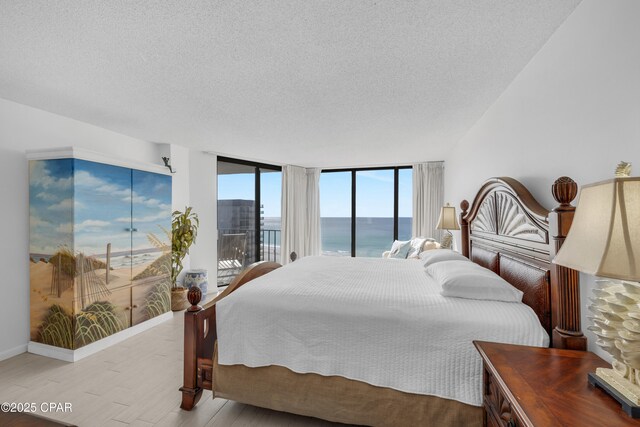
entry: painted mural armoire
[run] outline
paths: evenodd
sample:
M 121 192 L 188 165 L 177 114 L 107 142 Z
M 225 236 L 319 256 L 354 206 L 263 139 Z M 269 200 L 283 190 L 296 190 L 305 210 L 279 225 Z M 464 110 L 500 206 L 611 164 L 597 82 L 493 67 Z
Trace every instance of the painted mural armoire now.
M 171 176 L 161 166 L 127 162 L 82 150 L 69 148 L 42 152 L 27 152 L 29 164 L 31 342 L 73 351 L 143 324 L 170 311 L 170 287 Z

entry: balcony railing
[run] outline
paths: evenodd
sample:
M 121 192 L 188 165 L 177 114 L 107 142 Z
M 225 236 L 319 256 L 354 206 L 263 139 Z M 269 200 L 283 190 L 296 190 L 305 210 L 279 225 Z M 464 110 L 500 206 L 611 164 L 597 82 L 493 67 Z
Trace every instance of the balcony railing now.
M 260 255 L 260 260 L 268 261 L 272 261 L 279 262 L 280 254 L 280 238 L 281 230 L 261 230 L 260 235 L 261 233 L 260 246 L 261 250 Z
M 237 229 L 220 229 L 218 232 L 218 286 L 227 284 L 245 267 L 258 260 L 263 261 L 274 261 L 278 262 L 280 258 L 280 230 L 260 230 L 259 235 L 259 256 L 256 258 L 255 230 Z M 245 235 L 245 239 L 231 238 L 224 237 L 232 236 Z M 232 269 L 226 268 L 227 265 L 235 265 L 238 267 Z M 229 254 L 233 254 L 233 260 L 224 259 L 229 258 Z M 243 246 L 241 247 L 229 247 L 228 245 Z M 225 254 L 222 258 L 221 254 Z

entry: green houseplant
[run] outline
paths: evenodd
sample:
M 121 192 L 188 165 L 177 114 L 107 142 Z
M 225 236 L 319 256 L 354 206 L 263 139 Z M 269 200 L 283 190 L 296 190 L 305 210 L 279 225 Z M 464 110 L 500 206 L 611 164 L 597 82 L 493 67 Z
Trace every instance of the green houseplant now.
M 171 243 L 172 247 L 171 258 L 171 280 L 172 284 L 171 297 L 171 307 L 173 311 L 178 311 L 187 308 L 188 304 L 186 297 L 188 289 L 177 285 L 177 279 L 180 273 L 183 269 L 183 261 L 185 257 L 189 252 L 190 247 L 195 243 L 199 225 L 198 215 L 192 209 L 192 207 L 186 207 L 184 212 L 176 211 L 172 212 L 172 224 Z

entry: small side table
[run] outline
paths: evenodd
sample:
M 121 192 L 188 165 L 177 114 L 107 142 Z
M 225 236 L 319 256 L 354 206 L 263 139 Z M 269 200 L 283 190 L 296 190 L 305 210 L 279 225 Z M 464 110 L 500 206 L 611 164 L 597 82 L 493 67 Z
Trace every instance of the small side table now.
M 592 352 L 522 346 L 485 342 L 473 341 L 483 360 L 483 397 L 485 425 L 495 427 L 538 426 L 598 426 L 640 426 L 640 421 L 629 417 L 621 408 L 620 404 L 600 389 L 589 385 L 587 375 L 598 367 L 606 367 L 610 365 Z

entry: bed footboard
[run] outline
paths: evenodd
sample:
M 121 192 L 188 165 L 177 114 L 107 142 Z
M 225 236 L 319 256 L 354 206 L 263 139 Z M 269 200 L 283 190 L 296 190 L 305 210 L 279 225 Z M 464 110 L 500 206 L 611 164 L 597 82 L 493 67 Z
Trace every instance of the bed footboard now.
M 278 263 L 262 261 L 252 264 L 240 273 L 225 290 L 213 300 L 202 307 L 198 305 L 202 297 L 200 290 L 192 287 L 188 295 L 191 306 L 185 311 L 184 326 L 184 370 L 183 385 L 180 389 L 182 396 L 181 409 L 190 410 L 198 403 L 204 389 L 212 390 L 213 376 L 213 352 L 217 337 L 216 322 L 216 303 L 220 300 L 246 283 L 282 266 Z
M 180 389 L 182 396 L 181 409 L 191 410 L 200 399 L 204 385 L 202 380 L 203 374 L 202 359 L 206 360 L 207 355 L 213 356 L 213 347 L 216 339 L 215 316 L 215 301 L 205 308 L 198 306 L 202 294 L 198 291 L 191 292 L 189 296 L 191 305 L 185 313 L 184 324 L 184 372 L 183 385 Z

